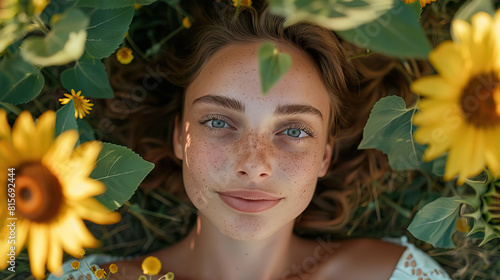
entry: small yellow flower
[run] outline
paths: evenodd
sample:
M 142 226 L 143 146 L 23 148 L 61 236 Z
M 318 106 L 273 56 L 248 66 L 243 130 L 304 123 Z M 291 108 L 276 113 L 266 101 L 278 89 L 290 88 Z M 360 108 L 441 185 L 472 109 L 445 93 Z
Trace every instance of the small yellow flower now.
M 138 9 L 142 8 L 143 5 L 139 4 L 134 4 L 134 9 L 136 10 L 140 10 Z
M 426 6 L 426 5 L 431 3 L 432 2 L 436 2 L 436 0 L 420 0 L 421 9 L 422 8 Z M 414 2 L 417 0 L 401 0 L 405 2 L 405 4 L 409 4 Z
M 75 270 L 79 269 L 80 265 L 80 262 L 75 260 L 75 261 L 72 262 L 71 267 Z
M 128 64 L 132 61 L 134 57 L 130 48 L 124 47 L 122 47 L 117 51 L 116 56 L 118 61 L 122 64 Z
M 94 274 L 97 270 L 97 267 L 94 265 L 93 264 L 90 268 L 90 269 Z
M 152 256 L 148 256 L 150 257 L 145 258 L 142 263 L 142 269 L 144 274 L 151 275 L 157 275 L 161 270 L 162 265 L 161 264 L 160 260 L 157 258 Z
M 112 274 L 117 272 L 118 271 L 118 267 L 117 265 L 113 263 L 113 265 L 112 263 L 109 267 L 110 274 L 111 272 Z
M 58 99 L 63 105 L 68 103 L 71 100 L 73 100 L 75 109 L 75 118 L 79 118 L 81 119 L 90 112 L 91 108 L 94 104 L 89 102 L 91 101 L 90 100 L 85 98 L 82 94 L 81 96 L 81 91 L 78 91 L 76 94 L 74 90 L 75 89 L 71 89 L 71 95 L 67 93 L 63 95 L 67 97 L 65 98 Z
M 37 14 L 41 14 L 45 8 L 49 3 L 51 1 L 47 0 L 33 0 L 34 13 Z
M 188 29 L 191 27 L 191 23 L 188 17 L 185 17 L 182 22 L 183 26 Z
M 101 279 L 105 277 L 106 276 L 106 272 L 102 269 L 97 270 L 95 273 L 94 273 L 97 278 L 97 279 Z
M 250 0 L 241 0 L 240 3 L 240 5 L 245 6 L 251 7 L 252 3 L 252 1 Z M 232 0 L 234 6 L 237 7 L 238 5 L 238 1 L 240 0 Z
M 137 279 L 140 280 L 147 280 L 147 278 L 143 275 L 142 275 Z

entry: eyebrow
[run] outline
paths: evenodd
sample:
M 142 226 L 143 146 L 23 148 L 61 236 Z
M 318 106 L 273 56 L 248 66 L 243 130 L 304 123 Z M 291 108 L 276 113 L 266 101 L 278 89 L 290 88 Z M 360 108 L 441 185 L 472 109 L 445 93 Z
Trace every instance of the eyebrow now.
M 240 112 L 244 112 L 245 108 L 243 104 L 239 101 L 235 99 L 223 96 L 215 95 L 205 95 L 194 100 L 192 104 L 192 106 L 198 103 L 205 103 L 210 104 L 217 105 L 230 109 Z
M 290 105 L 280 105 L 275 111 L 275 115 L 285 115 L 306 114 L 312 114 L 318 116 L 323 122 L 323 116 L 321 112 L 316 108 L 312 106 L 308 105 L 300 105 L 292 104 Z
M 239 101 L 235 99 L 228 97 L 217 95 L 206 95 L 193 100 L 192 106 L 199 103 L 204 103 L 216 105 L 226 108 L 234 110 L 238 112 L 244 112 L 245 108 L 243 104 Z M 286 105 L 281 105 L 277 107 L 274 113 L 276 115 L 287 115 L 306 114 L 310 114 L 318 116 L 323 122 L 323 118 L 321 111 L 314 107 L 309 105 L 295 104 L 288 104 Z

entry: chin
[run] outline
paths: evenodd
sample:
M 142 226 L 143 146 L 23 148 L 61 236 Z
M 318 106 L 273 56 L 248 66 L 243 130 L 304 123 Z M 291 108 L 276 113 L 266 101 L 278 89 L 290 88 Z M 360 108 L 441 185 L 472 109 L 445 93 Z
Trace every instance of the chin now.
M 209 219 L 216 228 L 224 235 L 235 240 L 263 240 L 271 236 L 280 230 L 285 225 L 281 225 L 274 221 L 270 221 L 264 216 L 244 214 L 238 214 L 231 217 L 221 219 L 220 217 L 209 217 Z

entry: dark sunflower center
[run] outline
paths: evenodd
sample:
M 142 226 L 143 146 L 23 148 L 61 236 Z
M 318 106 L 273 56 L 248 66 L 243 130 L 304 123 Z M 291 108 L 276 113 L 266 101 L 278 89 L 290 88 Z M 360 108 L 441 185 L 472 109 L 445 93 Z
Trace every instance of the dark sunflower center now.
M 473 77 L 463 91 L 461 99 L 461 106 L 462 112 L 467 122 L 477 127 L 481 127 L 485 128 L 497 125 L 500 125 L 500 82 L 494 72 L 487 74 L 483 74 Z
M 58 179 L 49 169 L 39 162 L 34 162 L 21 165 L 18 169 L 16 176 L 16 213 L 22 218 L 31 220 L 35 222 L 45 222 L 50 220 L 56 216 L 61 208 L 63 195 L 61 186 Z

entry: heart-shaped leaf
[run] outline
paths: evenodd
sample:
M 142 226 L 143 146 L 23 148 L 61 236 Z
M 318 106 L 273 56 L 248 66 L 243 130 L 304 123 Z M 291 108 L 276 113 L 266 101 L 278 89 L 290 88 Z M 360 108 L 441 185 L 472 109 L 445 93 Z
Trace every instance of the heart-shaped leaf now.
M 120 207 L 125 201 L 129 200 L 147 174 L 151 171 L 155 165 L 144 160 L 138 155 L 128 148 L 108 143 L 103 143 L 103 147 L 96 162 L 95 168 L 91 174 L 90 177 L 103 182 L 106 186 L 106 192 L 96 197 L 97 200 L 113 211 Z
M 267 42 L 260 47 L 258 51 L 259 69 L 262 93 L 265 95 L 279 80 L 290 68 L 292 64 L 292 60 L 290 55 L 286 53 L 279 53 L 276 47 L 271 43 Z
M 85 47 L 87 53 L 91 56 L 97 58 L 104 58 L 110 56 L 119 46 L 123 41 L 128 30 L 133 17 L 134 11 L 134 7 L 124 7 L 126 8 L 112 9 L 100 9 L 96 10 L 92 13 L 89 25 L 87 40 Z M 100 3 L 106 3 L 110 0 L 103 1 L 99 0 Z
M 87 97 L 104 98 L 113 98 L 114 95 L 110 85 L 104 65 L 100 60 L 91 58 L 85 55 L 75 63 L 74 67 L 66 70 L 61 75 L 61 81 L 63 86 L 68 90 L 74 89 L 76 91 L 82 91 L 82 95 Z
M 459 211 L 460 203 L 456 201 L 459 200 L 459 197 L 441 197 L 421 208 L 417 213 L 408 228 L 408 231 L 417 238 L 431 244 L 436 247 L 447 248 L 453 248 L 454 246 L 452 239 L 452 235 L 456 231 L 456 227 Z

